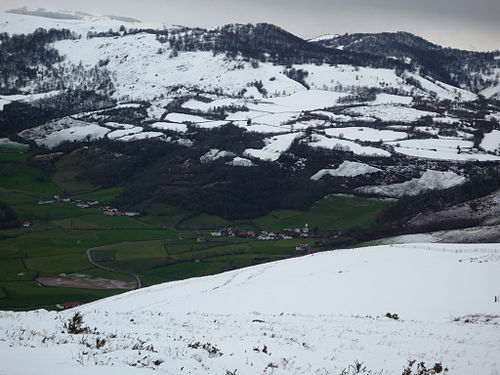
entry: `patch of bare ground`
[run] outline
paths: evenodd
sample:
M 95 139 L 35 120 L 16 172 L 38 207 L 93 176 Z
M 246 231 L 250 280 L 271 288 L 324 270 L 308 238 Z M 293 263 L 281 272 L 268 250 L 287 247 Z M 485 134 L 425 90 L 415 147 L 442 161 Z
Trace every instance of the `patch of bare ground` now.
M 115 289 L 126 290 L 136 289 L 136 281 L 127 281 L 110 279 L 98 278 L 95 279 L 87 278 L 53 277 L 40 277 L 35 280 L 44 286 L 57 287 L 62 287 L 86 289 L 107 290 Z

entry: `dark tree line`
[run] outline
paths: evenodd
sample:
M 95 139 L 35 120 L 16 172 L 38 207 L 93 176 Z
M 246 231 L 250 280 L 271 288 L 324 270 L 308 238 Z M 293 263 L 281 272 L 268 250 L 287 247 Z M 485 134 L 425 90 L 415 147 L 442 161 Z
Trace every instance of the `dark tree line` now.
M 14 211 L 9 205 L 2 201 L 0 201 L 0 229 L 18 227 L 20 223 Z

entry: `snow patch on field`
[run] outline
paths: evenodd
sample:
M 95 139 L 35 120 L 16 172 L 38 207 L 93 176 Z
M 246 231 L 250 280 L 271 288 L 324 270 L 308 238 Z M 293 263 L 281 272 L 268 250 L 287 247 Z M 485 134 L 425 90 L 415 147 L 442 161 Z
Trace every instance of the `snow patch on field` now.
M 122 137 L 131 135 L 142 132 L 144 128 L 140 127 L 134 126 L 132 127 L 119 130 L 115 130 L 109 133 L 108 133 L 107 137 L 112 140 L 114 140 Z
M 221 107 L 237 105 L 244 105 L 245 101 L 241 99 L 231 98 L 222 98 L 224 99 L 219 99 L 209 102 L 204 102 L 194 99 L 190 99 L 181 106 L 188 109 L 203 111 L 201 112 L 206 112 L 214 109 L 218 107 Z
M 256 165 L 250 160 L 245 158 L 239 157 L 235 157 L 234 159 L 228 162 L 226 162 L 227 165 L 241 167 L 250 167 Z
M 176 132 L 183 133 L 187 132 L 187 125 L 183 124 L 168 122 L 156 122 L 149 125 L 153 128 L 159 129 L 162 130 L 167 130 Z
M 500 131 L 498 130 L 493 130 L 492 132 L 484 134 L 484 137 L 480 145 L 480 147 L 486 151 L 493 152 L 495 152 L 500 151 Z
M 373 173 L 381 171 L 380 169 L 376 168 L 360 162 L 344 161 L 338 168 L 334 169 L 323 169 L 311 176 L 311 180 L 319 180 L 323 177 L 328 175 L 336 177 L 355 177 L 361 175 Z
M 200 157 L 200 161 L 205 164 L 225 157 L 231 157 L 235 156 L 235 154 L 231 152 L 217 149 L 212 149 L 206 153 L 202 156 Z
M 369 117 L 373 117 L 385 122 L 399 122 L 408 123 L 416 121 L 425 116 L 429 116 L 433 117 L 437 116 L 437 113 L 415 109 L 410 107 L 389 105 L 377 105 L 375 106 L 364 106 L 351 108 L 344 110 L 344 113 L 351 115 L 357 115 Z
M 24 102 L 31 102 L 42 99 L 52 97 L 58 95 L 61 91 L 56 90 L 48 92 L 36 94 L 18 95 L 0 95 L 0 111 L 3 111 L 5 105 L 7 105 L 13 102 L 19 101 Z
M 413 97 L 409 96 L 402 96 L 383 93 L 379 94 L 377 94 L 376 99 L 373 103 L 374 104 L 396 104 L 409 105 L 413 101 Z
M 331 112 L 325 111 L 314 111 L 313 114 L 315 114 L 328 117 L 332 122 L 348 122 L 353 121 L 353 117 L 343 114 L 336 114 Z
M 295 139 L 303 136 L 303 133 L 299 132 L 295 133 L 291 133 L 282 135 L 275 136 L 270 138 L 266 138 L 264 141 L 266 144 L 264 148 L 260 149 L 247 149 L 244 151 L 244 155 L 264 160 L 274 161 L 278 159 L 282 153 L 286 151 L 292 144 Z
M 393 145 L 396 152 L 415 157 L 424 158 L 443 160 L 476 160 L 480 161 L 495 160 L 500 160 L 499 156 L 487 154 L 475 153 L 469 154 L 468 151 L 473 148 L 473 142 L 459 139 L 414 139 L 395 142 L 390 142 L 389 144 Z M 458 154 L 458 146 L 462 150 Z
M 138 132 L 138 133 L 127 135 L 117 139 L 117 140 L 126 142 L 131 141 L 143 140 L 147 139 L 160 138 L 160 137 L 166 140 L 168 139 L 163 132 Z
M 466 180 L 466 178 L 458 175 L 452 171 L 442 172 L 432 170 L 428 170 L 419 178 L 415 178 L 405 182 L 396 184 L 377 186 L 365 186 L 356 189 L 357 192 L 391 197 L 414 196 L 430 190 L 442 190 L 463 184 Z
M 369 142 L 390 141 L 394 141 L 400 139 L 404 139 L 408 137 L 407 133 L 390 130 L 381 130 L 372 128 L 364 127 L 347 127 L 343 128 L 330 128 L 325 130 L 325 133 L 330 136 L 341 138 L 345 138 L 351 140 L 357 140 Z
M 27 140 L 34 140 L 38 145 L 53 148 L 65 142 L 92 140 L 102 139 L 110 130 L 99 125 L 76 120 L 69 117 L 65 117 L 34 128 L 25 130 L 19 133 L 19 136 Z
M 335 150 L 352 152 L 358 155 L 367 155 L 379 157 L 389 157 L 392 155 L 387 151 L 379 148 L 368 146 L 363 146 L 351 141 L 334 138 L 330 138 L 322 135 L 313 135 L 311 138 L 311 142 L 307 143 L 312 147 L 325 148 Z
M 168 121 L 178 123 L 197 123 L 205 122 L 210 121 L 200 116 L 193 115 L 181 113 L 170 113 L 165 116 L 165 120 Z

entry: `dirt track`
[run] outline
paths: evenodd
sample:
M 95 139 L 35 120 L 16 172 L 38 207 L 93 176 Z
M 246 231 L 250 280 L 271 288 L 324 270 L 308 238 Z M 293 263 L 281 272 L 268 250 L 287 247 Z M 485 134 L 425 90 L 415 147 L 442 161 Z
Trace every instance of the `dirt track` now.
M 127 281 L 99 278 L 95 279 L 83 278 L 55 277 L 40 277 L 35 280 L 44 286 L 57 287 L 63 287 L 87 289 L 106 290 L 116 289 L 127 290 L 135 289 L 137 285 L 135 281 Z

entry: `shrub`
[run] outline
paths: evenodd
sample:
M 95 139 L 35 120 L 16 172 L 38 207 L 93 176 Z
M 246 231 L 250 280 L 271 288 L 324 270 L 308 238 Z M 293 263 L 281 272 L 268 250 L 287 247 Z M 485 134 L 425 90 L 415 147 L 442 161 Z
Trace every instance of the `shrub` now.
M 80 312 L 75 312 L 73 316 L 64 324 L 64 327 L 69 334 L 74 334 L 89 333 L 91 329 L 87 326 L 83 326 L 83 316 Z
M 402 375 L 427 375 L 444 374 L 448 373 L 448 368 L 443 366 L 441 363 L 435 363 L 432 368 L 427 368 L 424 361 L 417 364 L 415 369 L 414 366 L 417 360 L 409 360 L 408 365 L 403 371 Z

